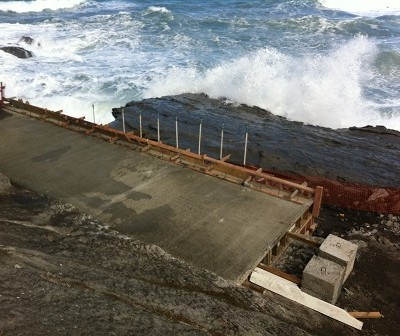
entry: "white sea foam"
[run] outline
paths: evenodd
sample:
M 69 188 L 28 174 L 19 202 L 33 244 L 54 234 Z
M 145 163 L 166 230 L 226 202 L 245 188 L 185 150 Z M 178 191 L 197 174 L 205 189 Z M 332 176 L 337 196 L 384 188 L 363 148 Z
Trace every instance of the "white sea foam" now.
M 198 72 L 195 68 L 173 68 L 154 79 L 144 96 L 150 97 L 189 92 L 198 93 L 203 92 L 214 98 L 225 97 L 231 100 L 253 106 L 259 106 L 279 115 L 284 116 L 291 120 L 301 121 L 311 124 L 336 128 L 347 127 L 356 125 L 377 124 L 400 130 L 400 115 L 384 118 L 363 93 L 363 87 L 372 77 L 371 65 L 377 53 L 377 46 L 370 40 L 363 37 L 357 37 L 343 46 L 336 48 L 325 56 L 313 55 L 298 57 L 288 56 L 279 52 L 275 49 L 269 48 L 262 49 L 247 56 L 222 64 L 203 73 Z
M 374 17 L 386 15 L 400 15 L 400 0 L 319 0 L 322 6 L 326 8 L 338 10 L 361 16 Z
M 92 104 L 96 105 L 96 122 L 105 123 L 112 121 L 111 108 L 123 104 L 137 96 L 133 87 L 137 86 L 138 82 L 132 83 L 127 77 L 130 70 L 131 61 L 140 63 L 141 53 L 134 53 L 139 38 L 136 32 L 140 25 L 126 14 L 93 17 L 86 21 L 69 21 L 68 26 L 58 19 L 44 22 L 39 24 L 0 24 L 0 40 L 15 44 L 21 36 L 28 35 L 37 42 L 31 45 L 20 43 L 23 47 L 34 52 L 35 57 L 28 59 L 21 59 L 4 52 L 0 52 L 0 79 L 7 84 L 6 96 L 14 96 L 30 101 L 30 103 L 56 110 L 63 109 L 65 113 L 78 117 L 84 116 L 88 119 L 92 120 Z M 141 75 L 136 74 L 136 81 L 142 81 Z
M 145 14 L 155 13 L 172 14 L 172 12 L 166 8 L 164 7 L 154 6 L 149 6 L 145 12 Z
M 52 10 L 67 9 L 72 8 L 80 4 L 86 2 L 82 0 L 65 0 L 61 1 L 55 0 L 35 0 L 33 1 L 4 1 L 0 2 L 0 11 L 9 11 L 18 13 L 33 12 L 40 12 L 47 9 Z

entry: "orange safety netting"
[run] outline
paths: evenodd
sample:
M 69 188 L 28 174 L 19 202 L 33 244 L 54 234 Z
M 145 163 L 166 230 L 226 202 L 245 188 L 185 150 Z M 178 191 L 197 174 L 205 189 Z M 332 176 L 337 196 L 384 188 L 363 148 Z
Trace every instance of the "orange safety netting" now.
M 400 214 L 400 188 L 392 188 L 372 186 L 349 182 L 341 182 L 327 178 L 312 176 L 301 176 L 278 174 L 274 172 L 274 175 L 299 183 L 307 182 L 307 185 L 313 188 L 320 186 L 324 188 L 322 203 L 328 205 L 357 210 L 376 212 L 383 213 Z

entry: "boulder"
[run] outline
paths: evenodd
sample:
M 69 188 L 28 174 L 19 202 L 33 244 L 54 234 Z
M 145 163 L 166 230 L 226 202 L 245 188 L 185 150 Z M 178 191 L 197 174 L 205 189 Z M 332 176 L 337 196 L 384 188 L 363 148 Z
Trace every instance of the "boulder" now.
M 36 43 L 37 47 L 38 46 L 42 46 L 41 45 L 38 41 L 37 44 L 35 40 L 35 39 L 32 38 L 28 36 L 23 36 L 19 39 L 18 44 L 20 43 L 24 43 L 30 45 L 32 45 Z
M 28 36 L 23 36 L 19 39 L 18 43 L 23 42 L 27 44 L 32 45 L 34 41 L 34 39 Z
M 0 50 L 4 50 L 3 51 L 11 54 L 19 58 L 24 59 L 29 58 L 34 56 L 34 54 L 30 51 L 18 46 L 6 46 L 4 47 L 0 47 Z

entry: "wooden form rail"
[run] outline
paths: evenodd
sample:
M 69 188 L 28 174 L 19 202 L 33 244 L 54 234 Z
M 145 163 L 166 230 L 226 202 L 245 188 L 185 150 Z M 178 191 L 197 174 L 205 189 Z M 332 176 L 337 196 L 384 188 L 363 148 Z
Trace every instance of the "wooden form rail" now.
M 98 136 L 111 142 L 115 142 L 119 141 L 127 143 L 135 143 L 141 145 L 141 151 L 149 152 L 154 151 L 158 152 L 157 156 L 162 156 L 167 155 L 170 161 L 183 164 L 202 172 L 220 177 L 238 183 L 242 184 L 257 190 L 301 204 L 301 197 L 312 198 L 314 195 L 314 203 L 312 213 L 315 217 L 319 215 L 319 210 L 321 205 L 322 191 L 322 187 L 318 187 L 314 189 L 303 184 L 299 184 L 276 177 L 265 173 L 260 169 L 254 170 L 227 162 L 229 155 L 220 160 L 212 158 L 204 154 L 193 153 L 188 150 L 178 148 L 156 141 L 138 136 L 131 132 L 125 132 L 103 125 L 96 124 L 85 120 L 82 118 L 77 118 L 62 114 L 60 110 L 56 112 L 29 104 L 20 100 L 4 98 L 5 103 L 4 108 L 11 107 L 18 109 L 17 112 L 55 124 L 62 127 L 89 135 Z M 248 182 L 253 180 L 257 183 L 258 187 L 253 186 Z

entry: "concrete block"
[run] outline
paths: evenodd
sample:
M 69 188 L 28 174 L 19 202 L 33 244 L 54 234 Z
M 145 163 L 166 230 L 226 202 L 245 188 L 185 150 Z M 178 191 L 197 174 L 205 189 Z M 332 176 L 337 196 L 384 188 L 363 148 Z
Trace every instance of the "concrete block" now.
M 337 236 L 330 234 L 321 245 L 319 249 L 318 255 L 323 258 L 333 261 L 340 265 L 345 267 L 345 273 L 344 277 L 343 282 L 345 282 L 350 274 L 353 268 L 356 256 L 358 246 Z
M 314 256 L 308 263 L 303 272 L 303 278 L 301 286 L 301 289 L 305 292 L 320 299 L 333 304 L 337 301 L 342 287 L 345 271 L 345 267 L 340 265 L 335 262 L 322 258 L 318 256 Z

